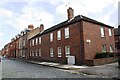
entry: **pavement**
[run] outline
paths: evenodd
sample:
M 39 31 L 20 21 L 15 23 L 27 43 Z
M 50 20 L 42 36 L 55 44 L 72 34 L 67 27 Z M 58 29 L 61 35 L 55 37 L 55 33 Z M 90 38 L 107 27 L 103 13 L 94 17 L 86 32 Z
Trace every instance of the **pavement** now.
M 102 78 L 117 78 L 118 79 L 119 78 L 120 79 L 119 75 L 120 77 L 119 73 L 120 75 L 120 68 L 118 68 L 118 63 L 117 62 L 109 64 L 102 65 L 98 66 L 83 66 L 69 65 L 62 64 L 50 62 L 45 62 L 31 61 L 27 61 L 27 62 L 36 64 L 46 66 L 57 68 L 66 70 L 70 70 L 68 71 L 71 72 L 75 74 L 78 74 L 83 73 L 85 75 L 93 77 Z

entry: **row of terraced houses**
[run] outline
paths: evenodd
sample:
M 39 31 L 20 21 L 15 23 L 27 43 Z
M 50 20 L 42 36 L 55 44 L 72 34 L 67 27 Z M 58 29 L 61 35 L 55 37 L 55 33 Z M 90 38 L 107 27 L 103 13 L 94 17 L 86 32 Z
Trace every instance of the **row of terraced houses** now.
M 96 53 L 108 52 L 115 53 L 113 52 L 118 52 L 120 48 L 119 47 L 118 43 L 120 40 L 118 28 L 117 30 L 116 28 L 114 32 L 114 27 L 110 26 L 105 24 L 89 18 L 82 15 L 74 16 L 74 11 L 70 6 L 68 10 L 67 9 L 68 18 L 67 20 L 56 25 L 51 27 L 51 28 L 44 30 L 44 25 L 42 24 L 41 23 L 40 27 L 34 28 L 34 26 L 32 24 L 27 26 L 29 27 L 23 31 L 15 37 L 16 38 L 11 39 L 11 42 L 5 45 L 3 50 L 1 50 L 2 54 L 9 58 L 18 58 L 30 60 L 44 61 L 48 61 L 62 63 L 66 64 L 67 62 L 67 60 L 71 55 L 72 57 L 73 55 L 75 64 L 79 65 L 83 64 L 90 65 L 95 65 L 94 62 L 95 57 Z M 96 63 L 99 64 L 101 64 L 101 62 Z

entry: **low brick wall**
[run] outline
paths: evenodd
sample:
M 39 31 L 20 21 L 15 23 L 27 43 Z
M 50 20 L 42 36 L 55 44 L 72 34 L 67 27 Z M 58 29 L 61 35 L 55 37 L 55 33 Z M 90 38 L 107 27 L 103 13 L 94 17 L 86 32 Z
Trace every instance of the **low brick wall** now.
M 115 62 L 117 61 L 117 57 L 112 57 L 108 58 L 103 58 L 91 60 L 86 60 L 85 63 L 86 65 L 93 66 L 101 65 L 110 63 Z

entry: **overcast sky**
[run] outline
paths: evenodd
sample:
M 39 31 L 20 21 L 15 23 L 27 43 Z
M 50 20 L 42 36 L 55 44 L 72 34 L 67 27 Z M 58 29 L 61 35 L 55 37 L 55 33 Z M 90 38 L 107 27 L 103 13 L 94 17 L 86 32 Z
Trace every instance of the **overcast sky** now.
M 75 16 L 79 15 L 80 14 L 88 17 L 99 21 L 114 27 L 117 27 L 118 25 L 118 4 L 119 0 L 29 0 L 31 1 L 27 0 L 0 0 L 0 49 L 4 47 L 4 45 L 11 41 L 11 38 L 15 37 L 20 31 L 26 29 L 29 24 L 33 24 L 36 27 L 38 27 L 41 23 L 44 24 L 45 28 L 46 29 L 55 25 L 66 20 L 67 20 L 67 10 L 69 6 L 73 8 Z

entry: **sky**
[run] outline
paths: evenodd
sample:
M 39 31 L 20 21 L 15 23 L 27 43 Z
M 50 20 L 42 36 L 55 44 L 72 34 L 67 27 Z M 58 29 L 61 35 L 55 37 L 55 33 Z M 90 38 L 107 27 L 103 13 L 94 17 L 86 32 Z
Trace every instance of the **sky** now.
M 1 50 L 4 46 L 5 45 L 10 42 L 12 38 L 13 38 L 23 30 L 28 27 L 29 24 L 33 24 L 35 28 L 39 26 L 40 24 L 44 24 L 44 28 L 47 29 L 66 20 L 67 20 L 67 10 L 70 6 L 71 7 L 74 9 L 74 16 L 80 15 L 84 15 L 85 16 L 101 22 L 114 27 L 117 28 L 118 24 L 118 4 L 119 0 L 0 0 L 0 48 Z

